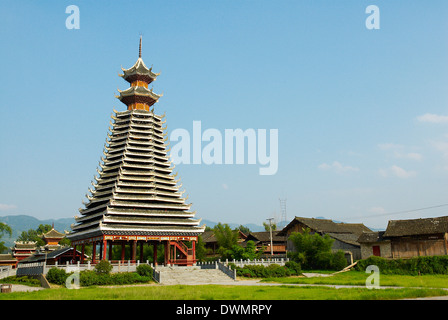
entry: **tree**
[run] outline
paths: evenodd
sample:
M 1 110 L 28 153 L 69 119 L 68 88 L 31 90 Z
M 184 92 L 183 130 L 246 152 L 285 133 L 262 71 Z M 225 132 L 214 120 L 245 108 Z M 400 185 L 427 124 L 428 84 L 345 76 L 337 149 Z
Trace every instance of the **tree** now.
M 235 230 L 238 230 L 245 234 L 246 235 L 248 235 L 251 231 L 248 227 L 241 225 Z
M 0 240 L 6 232 L 8 235 L 9 233 L 9 237 L 13 236 L 12 235 L 12 229 L 7 224 L 0 222 Z M 1 253 L 5 252 L 8 248 L 4 245 L 4 241 L 0 241 L 0 253 Z
M 265 229 L 265 231 L 270 231 L 270 227 L 269 223 L 263 222 L 263 225 Z M 273 224 L 271 224 L 272 231 L 273 231 L 277 230 L 277 226 L 274 222 Z
M 46 245 L 44 241 L 40 236 L 45 233 L 51 230 L 52 226 L 48 224 L 42 225 L 44 224 L 40 224 L 36 230 L 30 229 L 27 231 L 23 231 L 19 237 L 18 236 L 17 241 L 31 241 L 36 242 L 36 246 L 41 246 Z
M 263 254 L 263 250 L 257 251 L 255 244 L 255 242 L 251 240 L 250 240 L 246 242 L 246 247 L 243 247 L 239 245 L 233 245 L 231 249 L 227 251 L 231 259 L 239 260 L 241 259 L 246 260 L 250 260 L 259 259 L 262 254 Z
M 202 235 L 199 235 L 197 244 L 195 246 L 195 254 L 197 260 L 202 261 L 205 259 L 206 255 L 205 243 L 203 240 Z
M 238 231 L 232 230 L 228 224 L 224 224 L 218 223 L 214 228 L 214 234 L 217 241 L 218 247 L 219 245 L 218 252 L 222 257 L 222 258 L 226 258 L 228 254 L 226 251 L 231 250 L 232 246 L 237 244 L 238 236 Z
M 334 239 L 330 238 L 328 234 L 321 235 L 317 233 L 311 233 L 310 228 L 302 229 L 303 233 L 295 232 L 290 235 L 289 239 L 295 247 L 295 252 L 289 252 L 288 255 L 292 260 L 301 264 L 303 269 L 341 269 L 347 264 L 342 251 L 339 251 L 335 253 L 332 252 L 332 247 Z

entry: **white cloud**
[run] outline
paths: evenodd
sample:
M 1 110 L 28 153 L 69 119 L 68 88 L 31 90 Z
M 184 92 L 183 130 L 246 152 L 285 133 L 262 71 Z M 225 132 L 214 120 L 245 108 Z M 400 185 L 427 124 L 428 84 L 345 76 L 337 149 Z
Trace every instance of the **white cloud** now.
M 324 170 L 331 170 L 336 172 L 336 173 L 355 172 L 359 171 L 359 168 L 355 167 L 347 166 L 345 166 L 340 163 L 336 161 L 334 161 L 333 164 L 330 165 L 326 163 L 324 163 L 318 166 L 319 169 Z
M 419 161 L 422 160 L 423 156 L 419 153 L 406 153 L 394 152 L 394 157 L 397 158 L 402 158 Z
M 229 188 L 227 184 L 223 183 L 222 186 L 223 189 L 228 190 L 228 188 Z
M 417 120 L 421 122 L 438 123 L 448 123 L 448 116 L 439 115 L 427 113 L 421 116 L 417 117 Z
M 408 178 L 416 176 L 416 171 L 406 170 L 398 166 L 394 165 L 389 168 L 385 169 L 379 169 L 379 174 L 384 177 L 394 176 L 400 178 Z
M 0 202 L 0 211 L 4 211 L 11 210 L 17 208 L 17 206 L 16 205 L 6 204 L 1 204 Z
M 400 158 L 414 160 L 419 161 L 423 159 L 423 158 L 422 154 L 414 152 L 404 152 L 405 146 L 403 145 L 391 143 L 384 143 L 382 144 L 378 144 L 378 146 L 381 150 L 393 152 L 392 154 L 394 158 Z

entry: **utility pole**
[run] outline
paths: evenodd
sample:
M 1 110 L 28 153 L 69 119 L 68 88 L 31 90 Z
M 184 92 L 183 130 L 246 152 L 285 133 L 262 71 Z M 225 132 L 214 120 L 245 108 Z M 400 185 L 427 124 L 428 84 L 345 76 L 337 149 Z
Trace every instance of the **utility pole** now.
M 270 235 L 270 246 L 271 256 L 273 256 L 273 247 L 272 232 L 272 226 L 271 221 L 272 223 L 273 218 L 267 218 L 269 219 L 265 219 L 269 221 Z

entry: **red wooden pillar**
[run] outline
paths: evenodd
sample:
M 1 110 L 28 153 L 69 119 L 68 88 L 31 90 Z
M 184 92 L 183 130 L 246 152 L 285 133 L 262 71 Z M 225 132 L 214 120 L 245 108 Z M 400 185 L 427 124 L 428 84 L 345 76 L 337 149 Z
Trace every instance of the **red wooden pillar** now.
M 107 260 L 107 240 L 103 240 L 102 256 L 102 260 Z
M 157 264 L 157 247 L 158 243 L 156 241 L 153 246 L 153 261 L 155 267 Z
M 166 240 L 165 242 L 164 259 L 164 264 L 167 265 L 168 265 L 169 261 L 169 240 Z
M 196 261 L 195 254 L 195 246 L 196 240 L 193 240 L 192 243 L 192 249 L 193 259 L 193 263 L 197 262 Z
M 96 262 L 96 241 L 93 242 L 92 257 L 92 263 L 95 264 Z

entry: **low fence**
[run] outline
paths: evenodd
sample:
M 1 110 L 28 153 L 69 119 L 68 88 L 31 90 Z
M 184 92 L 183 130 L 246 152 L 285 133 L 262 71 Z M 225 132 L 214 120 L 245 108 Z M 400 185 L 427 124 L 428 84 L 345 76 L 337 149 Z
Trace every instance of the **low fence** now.
M 244 260 L 243 259 L 237 260 L 234 259 L 230 260 L 226 259 L 224 263 L 225 265 L 229 265 L 231 263 L 237 266 L 238 267 L 243 267 L 247 265 L 259 265 L 268 266 L 272 264 L 276 264 L 282 266 L 286 265 L 284 264 L 289 261 L 289 258 L 275 258 L 273 259 L 264 259 Z
M 219 262 L 217 263 L 219 270 L 220 270 L 230 277 L 234 280 L 236 280 L 237 272 L 236 274 L 236 269 L 232 270 L 230 266 L 225 264 L 221 262 Z
M 16 275 L 16 269 L 14 269 L 10 266 L 1 266 L 0 269 L 0 279 L 6 278 L 7 277 Z
M 58 265 L 57 263 L 54 265 L 48 265 L 44 262 L 28 263 L 19 264 L 16 270 L 17 276 L 37 276 L 41 274 L 46 275 L 49 269 L 53 268 L 64 269 L 67 273 L 74 272 L 80 272 L 86 270 L 94 270 L 95 266 L 88 261 L 86 264 L 80 264 L 79 262 L 75 264 L 69 264 L 69 263 Z M 127 272 L 136 272 L 137 268 L 140 264 L 140 260 L 135 262 L 129 260 L 124 262 L 112 263 L 112 273 Z M 147 260 L 145 264 L 147 264 L 154 268 L 153 264 L 150 264 Z

